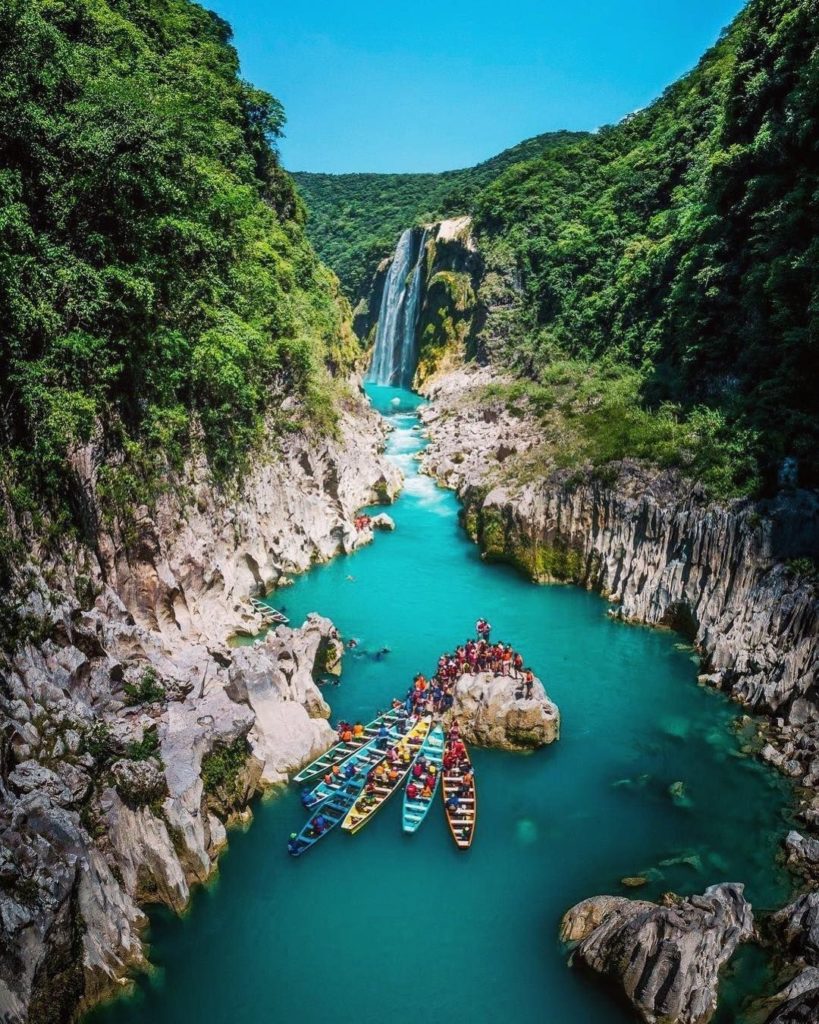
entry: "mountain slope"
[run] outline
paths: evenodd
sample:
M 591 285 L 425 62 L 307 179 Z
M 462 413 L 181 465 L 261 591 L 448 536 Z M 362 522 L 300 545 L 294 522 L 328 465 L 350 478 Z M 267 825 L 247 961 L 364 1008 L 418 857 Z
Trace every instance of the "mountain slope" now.
M 363 294 L 379 262 L 394 249 L 396 239 L 403 229 L 422 220 L 433 220 L 447 213 L 468 209 L 474 196 L 508 167 L 584 137 L 586 133 L 560 131 L 540 135 L 525 141 L 473 167 L 434 174 L 328 174 L 297 172 L 293 174 L 309 210 L 307 226 L 308 235 L 320 256 L 339 276 L 346 295 L 354 302 Z
M 542 387 L 544 404 L 567 401 L 561 390 L 566 380 L 575 381 L 575 419 L 587 437 L 583 453 L 598 462 L 633 454 L 700 472 L 712 469 L 716 493 L 741 493 L 772 485 L 785 456 L 797 457 L 803 483 L 819 483 L 819 209 L 819 4 L 814 0 L 753 0 L 699 65 L 647 109 L 577 144 L 508 170 L 477 196 L 475 226 L 489 273 L 515 280 L 503 329 L 484 339 L 490 354 Z
M 273 148 L 285 118 L 277 100 L 241 81 L 228 25 L 214 14 L 184 0 L 147 4 L 139 0 L 11 0 L 0 8 L 0 316 L 4 340 L 0 354 L 0 478 L 21 522 L 38 518 L 44 506 L 61 527 L 86 528 L 69 466 L 69 453 L 98 433 L 108 496 L 122 508 L 141 504 L 166 471 L 196 444 L 203 446 L 213 471 L 228 478 L 259 437 L 261 426 L 287 393 L 302 397 L 316 414 L 326 415 L 330 383 L 325 366 L 348 366 L 356 347 L 335 279 L 317 260 L 303 232 L 304 209 Z

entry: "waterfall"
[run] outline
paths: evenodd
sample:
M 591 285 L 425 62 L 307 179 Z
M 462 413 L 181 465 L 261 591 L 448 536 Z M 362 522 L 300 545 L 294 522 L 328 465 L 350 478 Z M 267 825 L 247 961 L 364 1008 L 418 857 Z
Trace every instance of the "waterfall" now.
M 418 352 L 416 333 L 423 280 L 423 267 L 427 235 L 427 230 L 423 230 L 417 252 L 413 243 L 414 229 L 406 229 L 400 237 L 384 285 L 369 377 L 374 384 L 410 387 L 417 366 Z

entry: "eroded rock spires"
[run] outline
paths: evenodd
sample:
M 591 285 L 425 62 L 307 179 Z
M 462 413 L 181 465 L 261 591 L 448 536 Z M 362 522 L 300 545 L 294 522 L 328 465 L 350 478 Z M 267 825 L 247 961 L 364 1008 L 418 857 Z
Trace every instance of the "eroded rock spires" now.
M 561 924 L 561 939 L 574 944 L 572 963 L 584 965 L 618 985 L 646 1024 L 707 1024 L 716 1009 L 720 970 L 740 944 L 753 935 L 753 915 L 740 884 L 711 885 L 703 895 L 682 899 L 669 894 L 660 905 L 640 900 L 603 896 L 586 899 L 567 912 Z

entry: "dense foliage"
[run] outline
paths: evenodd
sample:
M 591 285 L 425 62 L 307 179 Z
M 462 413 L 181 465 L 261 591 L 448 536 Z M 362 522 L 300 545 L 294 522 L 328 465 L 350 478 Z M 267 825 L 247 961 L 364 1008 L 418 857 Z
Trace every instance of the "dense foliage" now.
M 686 440 L 666 453 L 672 461 L 711 457 L 715 492 L 734 493 L 769 485 L 783 456 L 797 455 L 803 482 L 819 483 L 819 4 L 816 0 L 753 0 L 700 65 L 649 108 L 575 146 L 557 150 L 506 172 L 476 198 L 477 224 L 490 267 L 518 271 L 524 290 L 522 309 L 494 353 L 533 380 L 546 383 L 566 357 L 594 365 L 600 386 L 588 411 L 587 434 L 615 454 L 661 454 L 663 439 L 678 435 Z
M 540 155 L 547 150 L 584 138 L 584 133 L 561 131 L 541 135 L 525 141 L 474 167 L 441 173 L 393 174 L 328 174 L 297 172 L 294 177 L 308 207 L 308 235 L 322 259 L 337 273 L 347 296 L 354 302 L 364 294 L 379 262 L 394 250 L 396 239 L 402 230 L 415 224 L 438 219 L 443 216 L 462 213 L 469 208 L 475 195 L 508 167 Z
M 316 415 L 326 415 L 330 382 L 326 368 L 348 363 L 356 350 L 335 279 L 318 261 L 303 232 L 304 211 L 291 180 L 281 169 L 273 145 L 285 118 L 277 100 L 241 81 L 227 23 L 187 0 L 8 0 L 0 8 L 0 417 L 3 483 L 17 510 L 49 508 L 52 521 L 79 521 L 69 455 L 93 436 L 103 451 L 100 492 L 122 506 L 142 499 L 168 463 L 182 456 L 199 436 L 215 472 L 228 477 L 259 436 L 263 420 L 286 394 L 301 395 Z

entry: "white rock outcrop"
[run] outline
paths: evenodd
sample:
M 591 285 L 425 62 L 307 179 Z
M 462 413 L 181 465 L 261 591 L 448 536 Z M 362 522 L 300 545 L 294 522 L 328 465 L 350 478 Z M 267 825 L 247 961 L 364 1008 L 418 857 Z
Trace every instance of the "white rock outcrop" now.
M 572 963 L 584 966 L 619 986 L 645 1024 L 707 1024 L 716 1010 L 720 970 L 741 943 L 752 937 L 754 925 L 751 907 L 744 897 L 742 885 L 728 884 L 709 887 L 704 894 L 683 899 L 670 896 L 661 904 L 604 895 L 585 900 L 567 912 L 561 925 L 561 940 L 573 944 Z
M 456 682 L 453 692 L 453 706 L 447 717 L 448 721 L 458 721 L 463 739 L 476 745 L 511 750 L 524 750 L 537 748 L 553 742 L 559 738 L 560 718 L 557 706 L 548 697 L 540 679 L 534 679 L 531 695 L 526 697 L 523 680 L 485 672 L 473 675 L 465 674 Z

